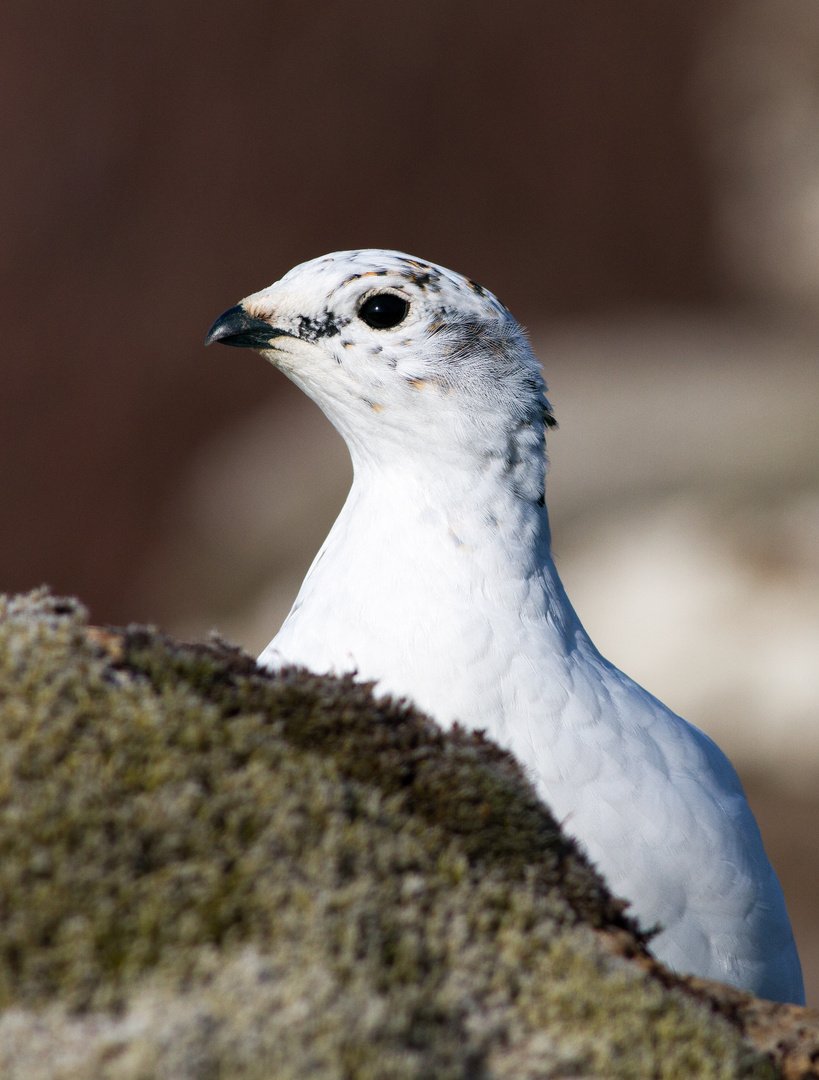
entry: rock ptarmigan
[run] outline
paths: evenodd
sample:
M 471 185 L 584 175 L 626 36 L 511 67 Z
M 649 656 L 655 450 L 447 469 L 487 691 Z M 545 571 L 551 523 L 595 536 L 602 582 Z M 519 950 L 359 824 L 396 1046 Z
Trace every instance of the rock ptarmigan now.
M 354 671 L 386 692 L 407 696 L 446 727 L 456 721 L 484 730 L 521 760 L 542 797 L 644 924 L 663 928 L 652 944 L 657 957 L 676 970 L 720 980 L 773 1000 L 804 1002 L 800 965 L 782 893 L 736 773 L 717 746 L 599 655 L 563 590 L 550 553 L 550 532 L 545 500 L 545 429 L 554 423 L 539 368 L 521 328 L 494 295 L 459 274 L 400 253 L 377 249 L 335 253 L 297 266 L 271 287 L 250 295 L 215 321 L 206 341 L 255 348 L 315 400 L 346 440 L 354 464 L 354 481 L 347 502 L 316 557 L 286 621 L 259 660 L 272 669 L 289 662 L 328 672 Z

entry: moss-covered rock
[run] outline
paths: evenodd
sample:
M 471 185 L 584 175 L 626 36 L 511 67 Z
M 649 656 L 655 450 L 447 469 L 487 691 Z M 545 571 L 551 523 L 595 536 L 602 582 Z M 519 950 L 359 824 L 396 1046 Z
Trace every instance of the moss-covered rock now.
M 107 635 L 89 630 L 81 606 L 41 593 L 0 601 L 0 1007 L 0 1074 L 17 1078 L 291 1078 L 531 1080 L 555 1076 L 726 1077 L 774 1075 L 769 1059 L 755 1054 L 730 1025 L 703 1002 L 616 953 L 641 954 L 645 940 L 573 843 L 565 838 L 510 756 L 473 732 L 446 733 L 407 704 L 373 696 L 368 686 L 291 669 L 272 677 L 227 645 L 184 646 L 142 628 Z

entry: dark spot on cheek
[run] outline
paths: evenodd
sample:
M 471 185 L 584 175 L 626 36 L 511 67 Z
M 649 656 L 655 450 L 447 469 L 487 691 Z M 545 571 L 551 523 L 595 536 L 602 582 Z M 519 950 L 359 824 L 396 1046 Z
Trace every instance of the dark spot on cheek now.
M 342 326 L 346 325 L 349 320 L 343 320 L 339 319 L 328 311 L 324 311 L 317 319 L 306 316 L 300 316 L 298 320 L 298 335 L 301 339 L 313 343 L 320 339 L 332 337 L 338 335 L 341 331 Z

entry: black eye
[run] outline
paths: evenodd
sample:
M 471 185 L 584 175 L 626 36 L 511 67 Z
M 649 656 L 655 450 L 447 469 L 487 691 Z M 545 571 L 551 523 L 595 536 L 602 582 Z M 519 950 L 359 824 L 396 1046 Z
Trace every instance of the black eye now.
M 379 330 L 392 328 L 400 324 L 407 314 L 409 304 L 404 298 L 392 293 L 380 293 L 372 296 L 363 303 L 358 312 L 359 316 L 368 326 Z

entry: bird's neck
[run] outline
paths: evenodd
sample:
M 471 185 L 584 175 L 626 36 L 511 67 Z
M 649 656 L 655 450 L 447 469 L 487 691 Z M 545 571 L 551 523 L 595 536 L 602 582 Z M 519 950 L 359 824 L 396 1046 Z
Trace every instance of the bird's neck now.
M 445 431 L 431 437 L 430 445 L 413 447 L 413 453 L 403 452 L 401 448 L 351 446 L 354 469 L 354 482 L 349 501 L 358 508 L 367 502 L 371 509 L 370 519 L 375 516 L 390 530 L 415 529 L 420 522 L 447 535 L 453 546 L 467 551 L 489 553 L 494 550 L 507 564 L 516 563 L 518 572 L 525 573 L 548 556 L 550 544 L 549 522 L 544 497 L 546 464 L 543 429 L 523 423 L 489 439 L 485 432 L 472 438 L 463 432 L 460 439 Z
M 348 500 L 325 544 L 328 560 L 317 559 L 319 573 L 334 573 L 340 565 L 375 597 L 404 596 L 409 581 L 415 591 L 452 598 L 456 593 L 465 607 L 482 606 L 518 618 L 546 619 L 554 650 L 569 653 L 584 633 L 564 589 L 551 556 L 551 535 L 544 494 L 547 465 L 543 432 L 526 425 L 491 444 L 482 439 L 482 453 L 450 439 L 445 451 L 388 456 L 354 455 L 354 482 Z

